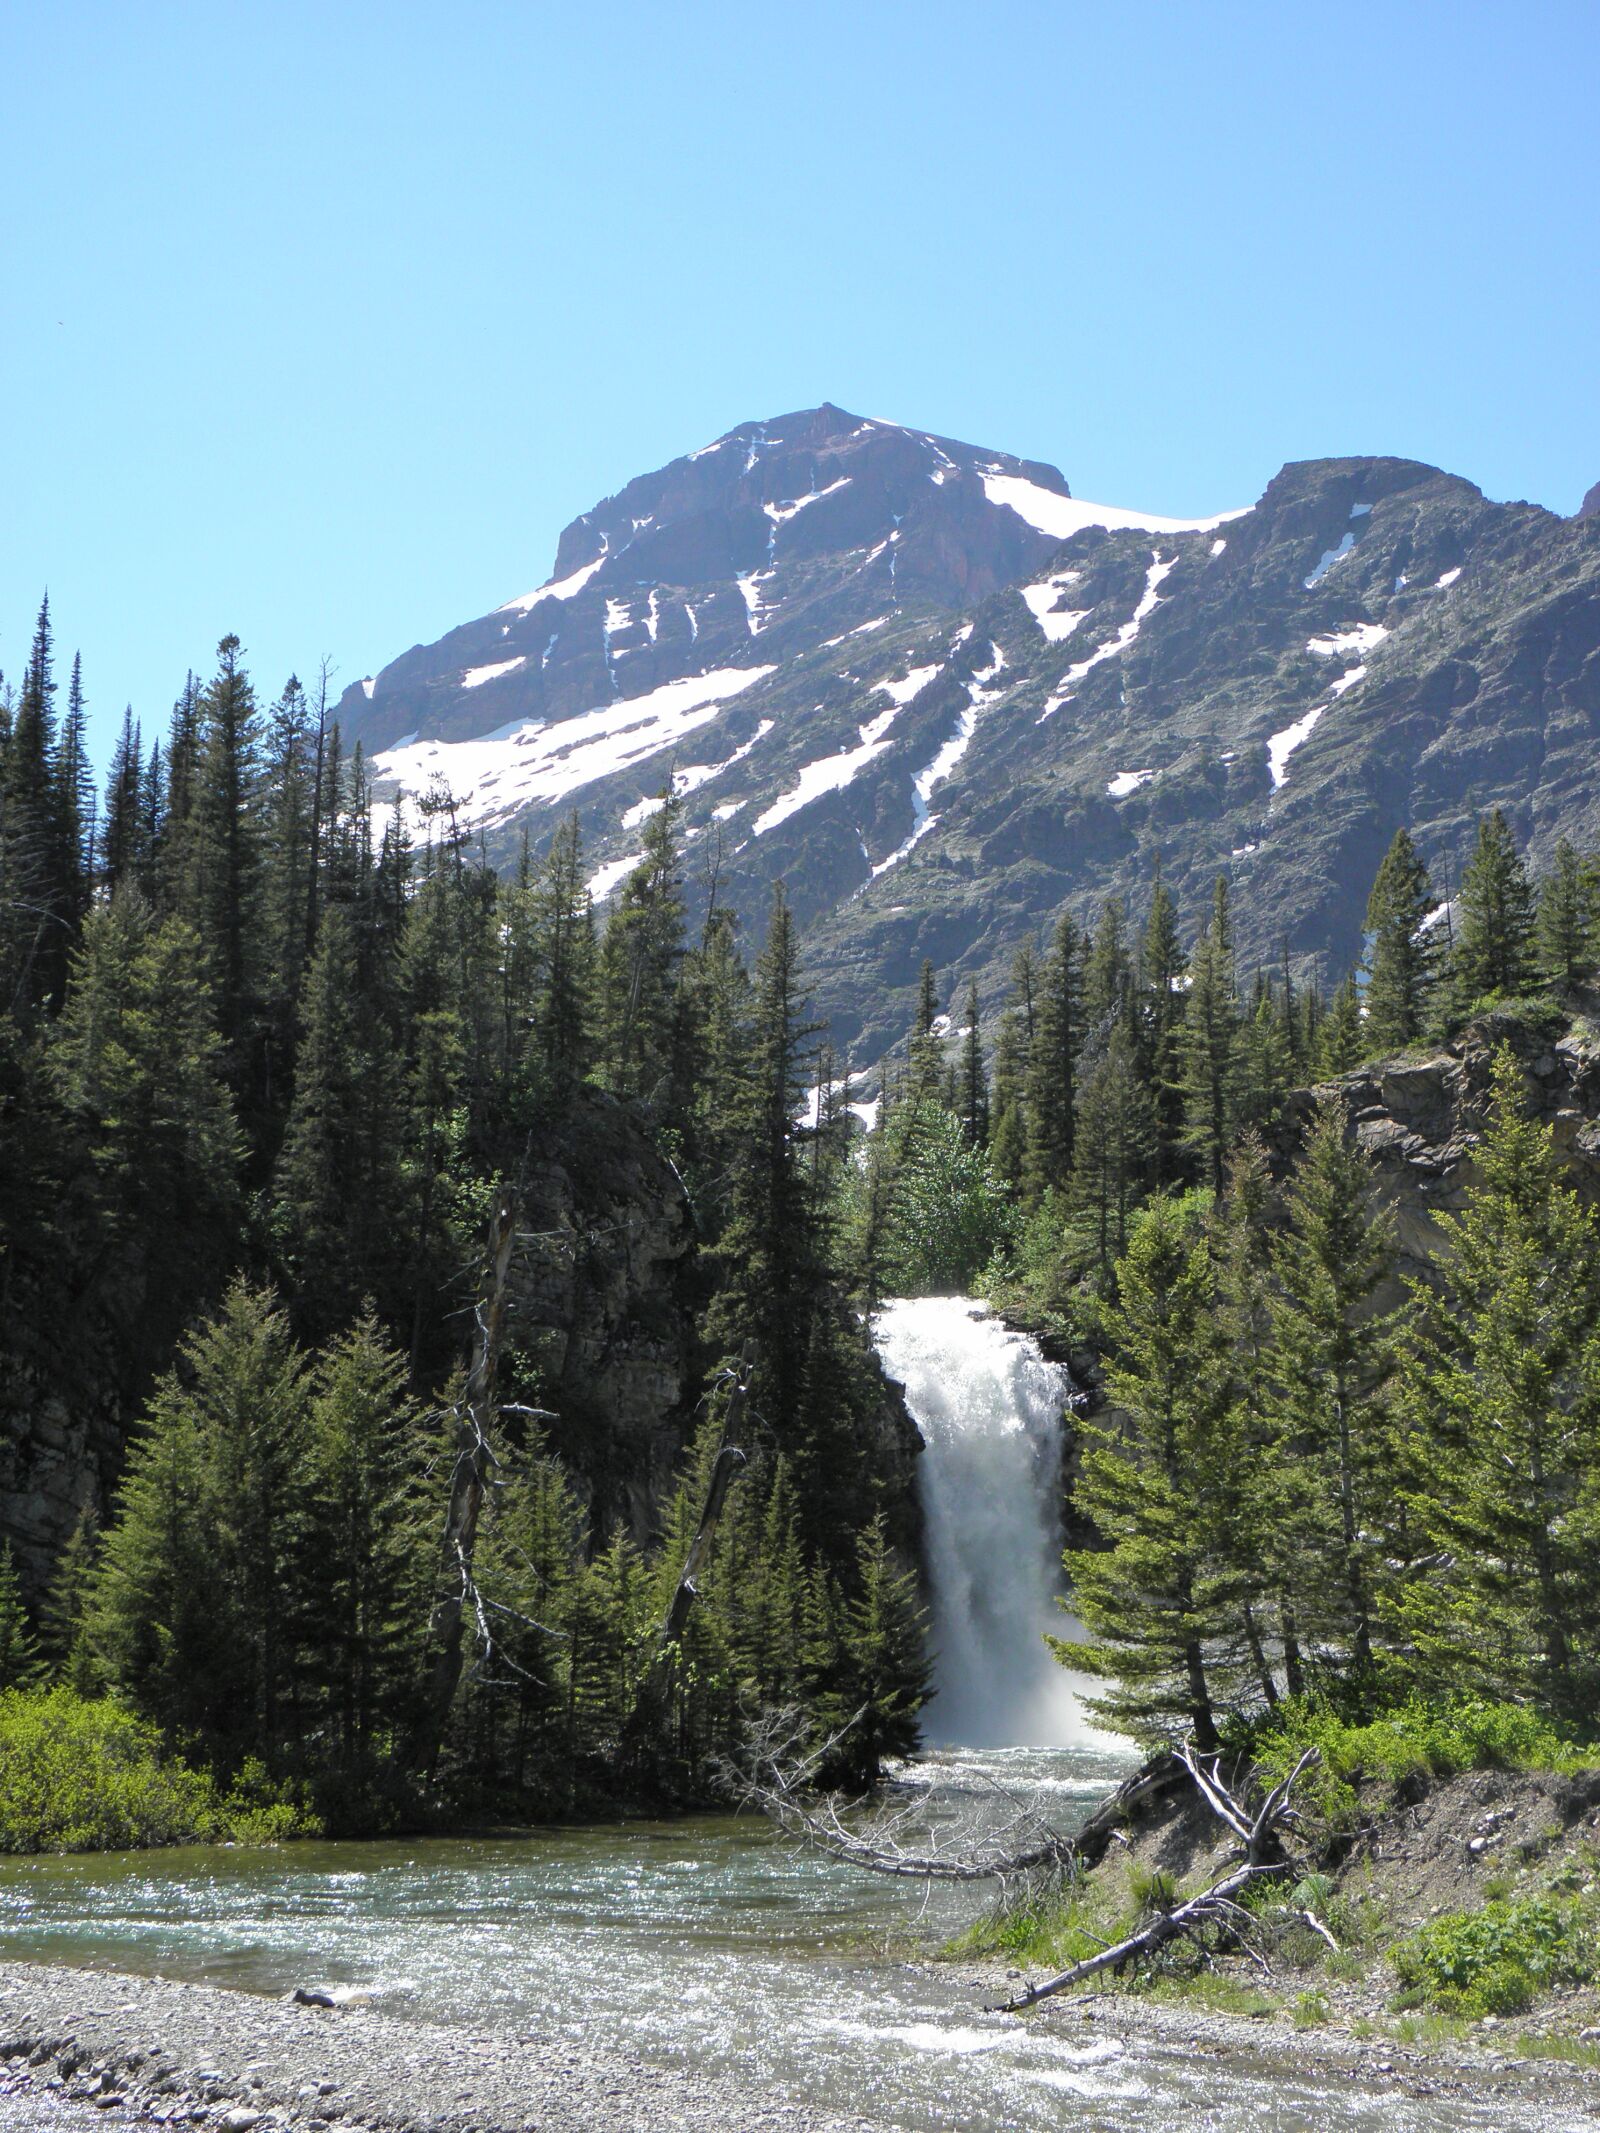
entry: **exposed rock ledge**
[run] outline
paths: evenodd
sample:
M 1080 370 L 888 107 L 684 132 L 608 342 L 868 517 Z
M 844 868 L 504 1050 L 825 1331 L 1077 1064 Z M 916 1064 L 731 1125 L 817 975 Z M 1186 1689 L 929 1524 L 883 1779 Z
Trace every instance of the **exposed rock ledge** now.
M 1397 1249 L 1397 1278 L 1381 1300 L 1386 1307 L 1401 1301 L 1403 1277 L 1425 1275 L 1445 1245 L 1439 1217 L 1460 1212 L 1477 1177 L 1476 1151 L 1486 1114 L 1493 1056 L 1505 1043 L 1521 1063 L 1528 1101 L 1535 1115 L 1553 1127 L 1556 1145 L 1583 1200 L 1600 1205 L 1600 1034 L 1583 1019 L 1558 1038 L 1513 1014 L 1494 1014 L 1473 1022 L 1451 1044 L 1370 1064 L 1319 1088 L 1293 1092 L 1271 1137 L 1275 1169 L 1288 1170 L 1317 1100 L 1336 1090 L 1345 1100 L 1352 1136 L 1373 1165 L 1378 1201 L 1392 1213 Z

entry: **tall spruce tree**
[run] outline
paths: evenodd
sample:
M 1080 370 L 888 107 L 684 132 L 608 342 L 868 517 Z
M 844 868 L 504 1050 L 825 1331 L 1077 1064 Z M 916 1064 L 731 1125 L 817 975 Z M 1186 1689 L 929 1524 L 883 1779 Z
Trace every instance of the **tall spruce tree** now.
M 1085 1421 L 1078 1506 L 1093 1522 L 1104 1546 L 1070 1549 L 1065 1557 L 1074 1610 L 1089 1631 L 1090 1643 L 1058 1646 L 1058 1657 L 1111 1683 L 1096 1705 L 1113 1725 L 1142 1739 L 1192 1738 L 1203 1752 L 1213 1750 L 1237 1669 L 1241 1601 L 1251 1574 L 1236 1558 L 1234 1501 L 1242 1460 L 1228 1327 L 1216 1304 L 1209 1251 L 1172 1204 L 1156 1200 L 1142 1215 L 1118 1271 L 1119 1302 L 1106 1321 L 1114 1363 L 1107 1380 L 1118 1422 Z
M 1435 902 L 1429 877 L 1406 829 L 1398 829 L 1375 879 L 1365 915 L 1369 941 L 1365 995 L 1367 1043 L 1380 1055 L 1405 1048 L 1419 1040 L 1426 1026 L 1436 965 L 1434 930 L 1426 924 Z
M 1538 914 L 1538 941 L 1540 965 L 1547 982 L 1560 993 L 1570 993 L 1593 980 L 1600 951 L 1600 876 L 1591 860 L 1581 857 L 1565 836 L 1557 842 L 1553 868 L 1541 886 Z
M 1511 997 L 1530 988 L 1536 977 L 1536 912 L 1533 888 L 1505 817 L 1498 807 L 1480 819 L 1473 855 L 1462 875 L 1450 970 L 1451 1006 L 1456 1013 L 1464 1012 L 1477 999 L 1492 992 Z
M 1179 1052 L 1184 1112 L 1184 1144 L 1196 1162 L 1202 1179 L 1219 1197 L 1223 1189 L 1227 1158 L 1240 1118 L 1242 1051 L 1227 882 L 1218 876 L 1213 913 L 1194 950 Z
M 1320 1105 L 1286 1195 L 1287 1222 L 1273 1249 L 1273 1411 L 1278 1443 L 1293 1450 L 1298 1501 L 1286 1518 L 1296 1611 L 1303 1632 L 1328 1656 L 1364 1668 L 1371 1664 L 1379 1575 L 1392 1554 L 1383 1544 L 1397 1477 L 1387 1389 L 1394 1365 L 1392 1319 L 1374 1310 L 1374 1294 L 1392 1269 L 1393 1249 L 1388 1224 L 1375 1210 L 1370 1166 L 1352 1141 L 1343 1104 L 1335 1098 Z
M 1447 1245 L 1439 1291 L 1417 1285 L 1414 1331 L 1404 1356 L 1401 1399 L 1411 1433 L 1409 1510 L 1436 1553 L 1426 1575 L 1408 1580 L 1391 1599 L 1399 1633 L 1413 1645 L 1424 1685 L 1450 1693 L 1470 1686 L 1495 1697 L 1531 1700 L 1569 1720 L 1588 1720 L 1600 1682 L 1600 1628 L 1595 1609 L 1593 1571 L 1600 1521 L 1600 1230 L 1564 1175 L 1549 1128 L 1527 1115 L 1519 1066 L 1504 1047 L 1496 1056 L 1489 1119 L 1476 1153 L 1479 1176 L 1462 1215 L 1441 1217 Z
M 1029 1204 L 1036 1207 L 1048 1192 L 1065 1190 L 1072 1174 L 1077 1099 L 1076 1076 L 1083 1031 L 1082 940 L 1069 912 L 1059 915 L 1038 984 L 1035 1028 L 1029 1059 L 1025 1185 Z

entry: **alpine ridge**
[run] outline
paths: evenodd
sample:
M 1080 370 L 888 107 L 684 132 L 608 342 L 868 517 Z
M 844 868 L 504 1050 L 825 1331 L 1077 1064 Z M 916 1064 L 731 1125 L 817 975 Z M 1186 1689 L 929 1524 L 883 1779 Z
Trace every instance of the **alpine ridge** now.
M 1600 827 L 1600 518 L 1490 502 L 1469 482 L 1406 458 L 1352 457 L 1286 465 L 1254 506 L 1188 522 L 1078 501 L 1056 468 L 823 406 L 737 429 L 624 488 L 565 529 L 550 581 L 390 663 L 346 692 L 338 710 L 345 739 L 366 749 L 380 797 L 400 801 L 415 832 L 446 811 L 505 860 L 525 831 L 537 849 L 576 808 L 598 902 L 630 871 L 646 816 L 675 795 L 690 904 L 731 903 L 755 929 L 780 878 L 805 929 L 817 1006 L 858 1068 L 871 1069 L 902 1030 L 921 961 L 994 999 L 1016 947 L 1065 902 L 1090 910 L 1113 892 L 1141 904 L 1158 863 L 1185 910 L 1197 916 L 1220 869 L 1241 883 L 1242 958 L 1335 978 L 1359 953 L 1366 886 L 1394 830 L 1404 822 L 1441 879 L 1457 874 L 1478 812 L 1501 805 L 1538 866 L 1561 834 L 1592 842 Z

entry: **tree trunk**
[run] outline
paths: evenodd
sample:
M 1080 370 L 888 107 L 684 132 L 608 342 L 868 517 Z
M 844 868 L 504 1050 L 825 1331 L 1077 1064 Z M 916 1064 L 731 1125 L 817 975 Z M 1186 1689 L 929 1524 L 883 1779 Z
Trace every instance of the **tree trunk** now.
M 412 1743 L 412 1765 L 431 1772 L 437 1762 L 461 1674 L 466 1605 L 473 1591 L 473 1568 L 480 1515 L 492 1457 L 490 1433 L 496 1417 L 496 1379 L 504 1329 L 508 1283 L 516 1235 L 515 1217 L 509 1193 L 501 1192 L 490 1222 L 484 1291 L 476 1307 L 477 1329 L 472 1363 L 456 1409 L 455 1456 L 441 1548 L 440 1588 L 430 1628 L 433 1657 L 424 1710 Z

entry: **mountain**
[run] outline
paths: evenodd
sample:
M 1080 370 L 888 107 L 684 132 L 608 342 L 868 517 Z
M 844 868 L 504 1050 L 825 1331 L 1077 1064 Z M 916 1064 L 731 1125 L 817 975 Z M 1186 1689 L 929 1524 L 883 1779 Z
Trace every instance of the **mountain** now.
M 1538 864 L 1560 834 L 1600 842 L 1600 520 L 1487 501 L 1471 483 L 1409 459 L 1349 457 L 1286 465 L 1253 507 L 1190 522 L 1077 501 L 1057 469 L 824 407 L 740 428 L 626 487 L 565 529 L 550 582 L 399 658 L 344 695 L 341 728 L 371 756 L 380 795 L 451 802 L 497 857 L 579 810 L 599 901 L 623 879 L 669 774 L 680 799 L 691 896 L 731 902 L 754 930 L 780 878 L 805 926 L 817 1004 L 858 1066 L 871 1066 L 903 1032 L 921 959 L 995 1001 L 1015 947 L 1066 902 L 1085 915 L 1114 891 L 1141 908 L 1158 862 L 1193 924 L 1220 869 L 1238 883 L 1241 955 L 1334 977 L 1358 954 L 1366 889 L 1395 827 L 1407 822 L 1441 877 L 1457 874 L 1478 812 L 1502 804 Z

